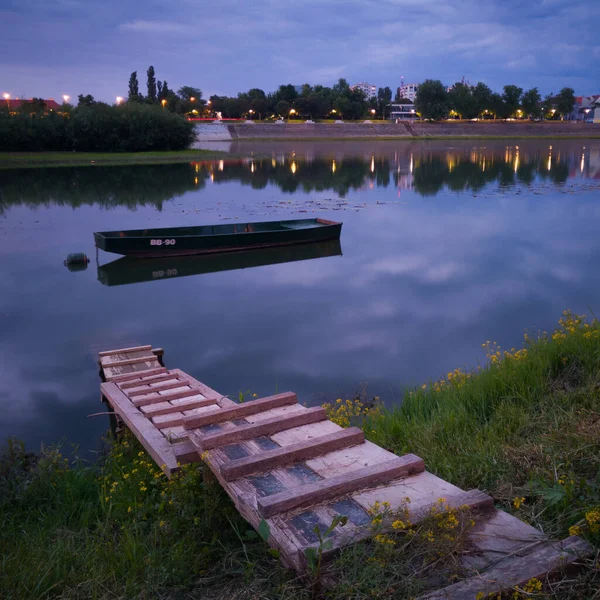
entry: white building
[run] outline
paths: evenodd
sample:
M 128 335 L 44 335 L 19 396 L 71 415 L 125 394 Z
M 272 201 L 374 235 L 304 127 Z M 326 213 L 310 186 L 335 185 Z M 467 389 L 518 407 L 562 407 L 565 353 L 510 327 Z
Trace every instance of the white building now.
M 418 85 L 418 83 L 411 83 L 409 84 L 403 84 L 397 89 L 397 93 L 399 97 L 403 99 L 407 99 L 413 102 L 415 101 Z
M 377 86 L 365 82 L 361 82 L 351 86 L 352 90 L 358 89 L 363 92 L 367 100 L 377 97 Z
M 414 120 L 418 118 L 415 109 L 414 104 L 405 104 L 393 103 L 389 105 L 390 109 L 390 114 L 389 118 L 393 121 L 402 120 Z

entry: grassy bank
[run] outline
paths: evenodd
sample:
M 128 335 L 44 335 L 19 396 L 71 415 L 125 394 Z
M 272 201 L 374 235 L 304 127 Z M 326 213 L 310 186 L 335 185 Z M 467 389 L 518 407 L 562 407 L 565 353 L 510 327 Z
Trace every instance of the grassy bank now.
M 470 516 L 458 513 L 441 520 L 436 514 L 419 526 L 398 526 L 398 532 L 344 550 L 331 570 L 333 585 L 326 593 L 297 580 L 270 555 L 263 540 L 245 524 L 219 486 L 203 478 L 203 465 L 184 468 L 179 476 L 168 482 L 131 436 L 109 444 L 97 466 L 66 459 L 59 449 L 47 449 L 36 459 L 13 443 L 0 466 L 0 588 L 4 598 L 307 598 L 321 595 L 330 598 L 410 598 L 429 586 L 439 587 L 464 576 L 455 561 L 464 550 Z M 364 411 L 357 401 L 333 403 L 329 414 L 343 425 L 359 421 L 372 440 L 398 453 L 413 452 L 423 457 L 429 470 L 465 489 L 477 487 L 494 495 L 498 505 L 558 538 L 577 532 L 600 548 L 600 324 L 566 313 L 555 333 L 527 336 L 523 349 L 504 351 L 487 342 L 488 364 L 470 374 L 459 370 L 407 393 L 403 406 L 393 411 Z M 599 588 L 600 572 L 597 558 L 589 561 L 581 573 L 543 587 L 534 581 L 528 591 L 515 591 L 511 598 L 593 598 Z M 376 528 L 379 513 L 375 508 L 373 523 Z
M 108 152 L 104 153 L 90 152 L 0 152 L 0 169 L 7 168 L 18 168 L 52 166 L 103 166 L 149 164 L 162 164 L 223 158 L 232 156 L 225 152 L 198 149 L 194 150 L 143 152 Z

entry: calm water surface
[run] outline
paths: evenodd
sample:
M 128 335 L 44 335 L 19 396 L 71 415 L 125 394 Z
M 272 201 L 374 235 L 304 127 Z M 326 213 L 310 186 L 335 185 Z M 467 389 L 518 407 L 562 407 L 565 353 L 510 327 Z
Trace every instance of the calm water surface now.
M 65 436 L 91 456 L 108 424 L 106 417 L 86 418 L 101 409 L 96 358 L 98 350 L 148 343 L 165 348 L 167 366 L 179 367 L 223 393 L 296 391 L 304 402 L 315 403 L 353 393 L 363 385 L 390 405 L 401 400 L 403 388 L 437 377 L 458 366 L 473 367 L 482 357 L 481 342 L 492 339 L 504 347 L 519 346 L 525 328 L 551 330 L 563 309 L 600 313 L 600 141 L 576 142 L 423 143 L 247 144 L 233 150 L 252 152 L 253 158 L 158 166 L 0 170 L 0 439 L 13 434 L 34 448 Z M 83 251 L 94 257 L 93 231 L 317 216 L 344 221 L 340 245 L 235 258 L 122 268 L 117 255 L 100 254 L 100 270 L 93 261 L 86 271 L 70 272 L 62 263 L 68 253 Z

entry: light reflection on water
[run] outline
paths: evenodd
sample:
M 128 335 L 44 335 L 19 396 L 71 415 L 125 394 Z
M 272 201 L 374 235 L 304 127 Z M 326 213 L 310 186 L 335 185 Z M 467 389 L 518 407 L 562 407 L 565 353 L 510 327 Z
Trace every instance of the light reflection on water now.
M 525 328 L 551 329 L 564 307 L 586 313 L 586 305 L 598 309 L 600 142 L 521 142 L 510 143 L 432 143 L 255 144 L 243 146 L 251 159 L 226 158 L 190 164 L 130 167 L 38 169 L 0 172 L 0 256 L 3 267 L 0 283 L 0 438 L 14 433 L 32 446 L 64 436 L 93 449 L 108 423 L 85 416 L 100 411 L 95 353 L 100 349 L 146 343 L 166 347 L 166 365 L 180 367 L 226 395 L 249 389 L 261 395 L 292 389 L 307 403 L 354 392 L 362 383 L 390 404 L 401 399 L 403 387 L 434 378 L 458 366 L 473 366 L 481 356 L 481 342 L 491 338 L 505 347 L 517 346 Z M 317 216 L 344 221 L 340 251 L 330 249 L 311 255 L 252 257 L 247 262 L 197 266 L 186 276 L 147 278 L 139 271 L 130 285 L 103 286 L 94 263 L 84 272 L 70 273 L 61 263 L 69 252 L 84 251 L 93 256 L 93 230 Z M 108 264 L 118 256 L 103 255 L 100 262 Z M 173 274 L 172 267 L 156 271 Z

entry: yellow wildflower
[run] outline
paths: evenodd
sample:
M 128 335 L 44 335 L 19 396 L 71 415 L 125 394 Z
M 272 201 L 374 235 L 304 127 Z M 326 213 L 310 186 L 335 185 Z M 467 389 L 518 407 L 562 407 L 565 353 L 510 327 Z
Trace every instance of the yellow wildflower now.
M 518 510 L 525 502 L 525 498 L 523 497 L 515 497 L 513 501 L 513 506 Z

